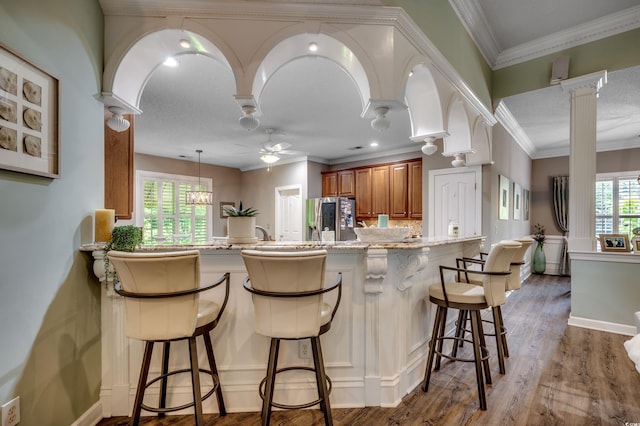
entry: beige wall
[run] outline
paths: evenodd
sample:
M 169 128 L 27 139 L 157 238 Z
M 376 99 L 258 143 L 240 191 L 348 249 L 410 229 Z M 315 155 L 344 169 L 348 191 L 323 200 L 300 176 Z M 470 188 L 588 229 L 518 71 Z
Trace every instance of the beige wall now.
M 552 176 L 569 175 L 569 156 L 534 160 L 532 170 L 533 175 L 532 186 L 532 224 L 539 223 L 545 226 L 548 235 L 563 235 L 555 223 L 552 201 Z M 640 148 L 600 152 L 596 155 L 596 173 L 609 173 L 640 170 Z
M 482 229 L 487 238 L 485 245 L 486 249 L 492 244 L 504 239 L 515 238 L 530 234 L 531 215 L 529 220 L 513 220 L 513 184 L 518 183 L 523 189 L 531 189 L 532 161 L 499 122 L 493 129 L 492 153 L 494 164 L 484 166 L 482 175 L 483 183 L 482 205 L 483 219 Z M 509 178 L 511 187 L 509 193 L 509 220 L 499 220 L 498 212 L 499 174 Z

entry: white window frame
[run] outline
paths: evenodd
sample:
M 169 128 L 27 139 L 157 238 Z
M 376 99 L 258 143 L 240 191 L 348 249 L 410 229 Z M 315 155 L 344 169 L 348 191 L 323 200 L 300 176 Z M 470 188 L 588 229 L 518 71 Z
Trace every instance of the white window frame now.
M 204 185 L 208 191 L 212 191 L 213 182 L 211 178 L 198 177 L 141 170 L 136 170 L 135 199 L 135 205 L 137 214 L 135 214 L 135 224 L 140 227 L 144 226 L 144 180 L 149 179 L 176 182 L 174 183 L 187 183 Z M 212 206 L 206 205 L 206 220 L 207 234 L 212 235 Z M 195 230 L 195 211 L 192 209 L 191 219 L 192 223 L 192 230 Z M 165 242 L 172 243 L 172 238 L 165 237 Z
M 605 218 L 612 217 L 613 229 L 613 234 L 624 234 L 627 233 L 618 229 L 620 217 L 627 218 L 640 218 L 640 214 L 634 215 L 627 215 L 629 214 L 621 215 L 619 212 L 619 180 L 624 179 L 637 179 L 640 175 L 640 171 L 631 171 L 625 172 L 602 173 L 596 174 L 596 181 L 603 180 L 613 180 L 613 209 L 612 216 L 602 215 L 596 215 L 596 218 Z M 594 192 L 595 194 L 595 187 Z

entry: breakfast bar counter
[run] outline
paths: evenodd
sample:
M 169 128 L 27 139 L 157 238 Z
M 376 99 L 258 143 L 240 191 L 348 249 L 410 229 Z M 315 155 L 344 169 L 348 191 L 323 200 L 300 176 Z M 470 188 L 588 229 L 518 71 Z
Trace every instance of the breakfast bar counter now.
M 229 301 L 220 323 L 211 333 L 227 412 L 259 411 L 262 404 L 257 389 L 266 371 L 269 339 L 254 333 L 252 297 L 241 285 L 247 274 L 240 252 L 244 249 L 273 250 L 306 250 L 323 248 L 328 250 L 326 281 L 331 283 L 340 271 L 343 275 L 342 299 L 330 331 L 322 336 L 325 365 L 332 381 L 331 404 L 334 408 L 373 406 L 394 407 L 419 384 L 423 377 L 432 321 L 430 304 L 424 301 L 430 284 L 439 281 L 439 264 L 455 265 L 455 258 L 477 255 L 483 247 L 484 236 L 455 238 L 416 238 L 397 243 L 364 243 L 357 241 L 264 243 L 233 245 L 220 241 L 204 245 L 172 245 L 143 246 L 136 251 L 166 251 L 194 249 L 200 250 L 202 283 L 210 282 L 226 272 L 230 272 L 231 282 Z M 142 342 L 128 339 L 124 333 L 125 312 L 122 298 L 113 291 L 113 283 L 105 279 L 102 245 L 87 245 L 80 249 L 94 256 L 94 271 L 101 283 L 102 335 L 102 381 L 100 397 L 104 417 L 129 415 L 133 404 L 143 349 Z M 314 375 L 303 372 L 291 372 L 279 377 L 275 397 L 280 403 L 296 404 L 317 398 Z M 313 365 L 304 342 L 283 342 L 279 365 Z M 189 375 L 170 383 L 171 404 L 191 401 L 191 388 Z M 170 362 L 176 365 L 188 365 L 188 352 L 186 346 Z M 203 405 L 205 412 L 217 412 L 215 398 L 208 398 Z M 217 290 L 200 295 L 215 300 L 221 296 Z M 154 354 L 152 373 L 159 371 L 159 356 Z M 149 398 L 159 390 L 152 386 L 148 391 Z M 203 347 L 198 347 L 203 353 L 199 358 L 206 361 Z

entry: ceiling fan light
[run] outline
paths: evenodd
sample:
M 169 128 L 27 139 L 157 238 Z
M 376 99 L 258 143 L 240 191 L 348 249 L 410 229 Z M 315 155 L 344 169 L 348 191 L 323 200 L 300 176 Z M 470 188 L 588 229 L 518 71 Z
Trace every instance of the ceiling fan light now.
M 375 109 L 376 116 L 371 122 L 371 127 L 378 132 L 382 132 L 386 130 L 390 127 L 390 122 L 386 115 L 388 111 L 388 107 L 379 107 Z
M 107 126 L 113 130 L 117 132 L 122 132 L 127 130 L 130 126 L 130 122 L 122 116 L 125 111 L 122 107 L 112 106 L 107 109 L 113 114 L 106 122 Z
M 264 162 L 268 164 L 272 164 L 278 161 L 281 158 L 277 155 L 272 153 L 268 153 L 261 156 L 260 159 Z

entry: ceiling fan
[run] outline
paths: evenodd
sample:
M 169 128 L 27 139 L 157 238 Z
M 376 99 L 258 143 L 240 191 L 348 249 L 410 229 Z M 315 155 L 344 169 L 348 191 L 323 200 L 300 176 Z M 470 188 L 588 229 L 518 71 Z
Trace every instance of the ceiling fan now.
M 272 142 L 272 135 L 275 130 L 271 128 L 267 128 L 266 132 L 268 136 L 268 140 L 264 143 L 261 144 L 260 153 L 261 154 L 260 159 L 268 164 L 268 169 L 274 163 L 280 159 L 280 155 L 298 155 L 302 154 L 301 152 L 288 150 L 291 146 L 291 144 L 285 142 L 277 143 Z

